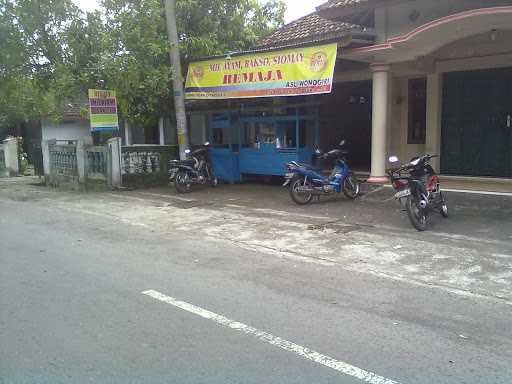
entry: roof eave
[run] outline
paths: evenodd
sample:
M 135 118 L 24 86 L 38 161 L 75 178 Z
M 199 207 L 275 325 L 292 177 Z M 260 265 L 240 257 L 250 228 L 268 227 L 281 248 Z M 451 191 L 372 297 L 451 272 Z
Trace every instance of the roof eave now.
M 374 10 L 385 5 L 389 5 L 401 3 L 406 2 L 412 0 L 371 0 L 366 2 L 357 4 L 353 4 L 341 6 L 334 6 L 328 7 L 326 2 L 316 8 L 317 13 L 322 17 L 331 20 L 347 21 L 352 22 L 350 18 L 356 14 L 361 13 L 369 12 Z
M 256 53 L 271 52 L 285 49 L 306 47 L 318 44 L 327 44 L 335 42 L 342 46 L 346 46 L 356 39 L 359 44 L 362 42 L 367 42 L 369 46 L 375 42 L 375 35 L 371 32 L 356 32 L 358 33 L 348 32 L 346 34 L 328 37 L 321 37 L 300 41 L 290 41 L 274 46 L 259 46 L 254 49 L 236 52 L 230 52 L 222 55 L 218 55 L 198 58 L 190 61 L 192 62 L 199 61 L 204 61 L 224 58 L 228 56 L 233 57 Z
M 366 40 L 371 45 L 375 40 L 375 36 L 372 32 L 348 31 L 347 32 L 314 36 L 304 40 L 290 40 L 278 45 L 262 45 L 261 48 L 265 48 L 267 50 L 275 50 L 307 46 L 315 44 L 320 44 L 337 43 L 344 46 L 355 38 L 358 40 Z

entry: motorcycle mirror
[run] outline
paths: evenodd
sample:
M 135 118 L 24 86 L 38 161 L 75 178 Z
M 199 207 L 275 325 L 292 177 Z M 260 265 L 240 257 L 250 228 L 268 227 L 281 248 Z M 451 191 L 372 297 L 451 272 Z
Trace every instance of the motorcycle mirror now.
M 390 163 L 395 163 L 399 162 L 399 158 L 396 156 L 390 156 L 388 160 L 389 160 Z
M 191 152 L 191 150 L 189 149 L 185 149 L 184 153 L 185 151 L 185 154 L 190 154 Z
M 206 141 L 204 145 L 206 146 L 209 146 L 210 144 L 210 142 L 208 141 L 207 142 Z
M 340 141 L 339 146 L 343 146 L 344 145 L 346 141 L 344 139 Z

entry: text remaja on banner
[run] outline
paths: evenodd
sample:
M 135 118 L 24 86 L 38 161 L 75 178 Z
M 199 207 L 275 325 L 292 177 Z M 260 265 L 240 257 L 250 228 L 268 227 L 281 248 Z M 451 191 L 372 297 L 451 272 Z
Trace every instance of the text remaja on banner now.
M 304 95 L 310 94 L 331 93 L 333 76 L 337 52 L 337 44 L 327 44 L 318 46 L 288 49 L 279 51 L 252 54 L 208 60 L 191 63 L 188 72 L 185 91 L 187 99 L 220 99 L 262 97 Z

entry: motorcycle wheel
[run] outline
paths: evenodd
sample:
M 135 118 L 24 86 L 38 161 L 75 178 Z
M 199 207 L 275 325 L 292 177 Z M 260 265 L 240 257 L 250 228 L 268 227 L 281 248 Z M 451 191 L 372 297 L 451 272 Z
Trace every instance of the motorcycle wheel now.
M 300 193 L 297 189 L 302 186 L 307 186 L 311 187 L 310 183 L 306 181 L 303 177 L 298 177 L 293 179 L 290 185 L 290 189 L 289 190 L 291 198 L 296 204 L 301 205 L 305 205 L 309 204 L 312 200 L 313 196 L 311 193 L 307 194 L 308 193 Z
M 448 218 L 448 207 L 445 200 L 443 195 L 441 193 L 441 199 L 442 203 L 440 211 L 440 213 L 444 218 Z
M 419 231 L 425 231 L 427 227 L 428 217 L 427 209 L 420 208 L 420 201 L 417 197 L 413 196 L 409 196 L 406 201 L 406 208 L 408 216 L 413 226 Z
M 343 186 L 343 192 L 346 197 L 350 199 L 356 199 L 359 194 L 360 190 L 360 186 L 358 181 L 354 174 L 350 174 L 345 178 Z
M 218 180 L 213 171 L 212 167 L 209 165 L 207 165 L 207 173 L 209 181 L 210 186 L 212 187 L 216 187 L 218 184 Z
M 188 180 L 188 175 L 185 171 L 180 171 L 176 174 L 174 182 L 175 188 L 178 193 L 187 193 L 191 191 L 191 184 Z

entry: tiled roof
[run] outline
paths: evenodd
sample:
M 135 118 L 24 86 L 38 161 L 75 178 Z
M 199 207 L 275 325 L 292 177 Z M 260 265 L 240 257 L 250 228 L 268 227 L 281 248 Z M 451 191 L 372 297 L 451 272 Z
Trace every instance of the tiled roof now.
M 316 8 L 319 10 L 323 10 L 347 6 L 354 6 L 358 5 L 372 1 L 373 0 L 330 0 Z
M 83 120 L 84 118 L 81 113 L 82 109 L 89 107 L 88 103 L 84 101 L 84 102 L 64 104 L 60 109 L 60 113 L 64 121 L 74 121 Z
M 288 24 L 277 30 L 268 36 L 260 40 L 256 44 L 256 48 L 279 47 L 291 46 L 299 44 L 317 42 L 340 38 L 349 34 L 353 31 L 361 32 L 363 27 L 353 24 L 330 20 L 321 17 L 316 13 L 312 13 Z M 358 1 L 356 0 L 347 0 L 350 1 Z

